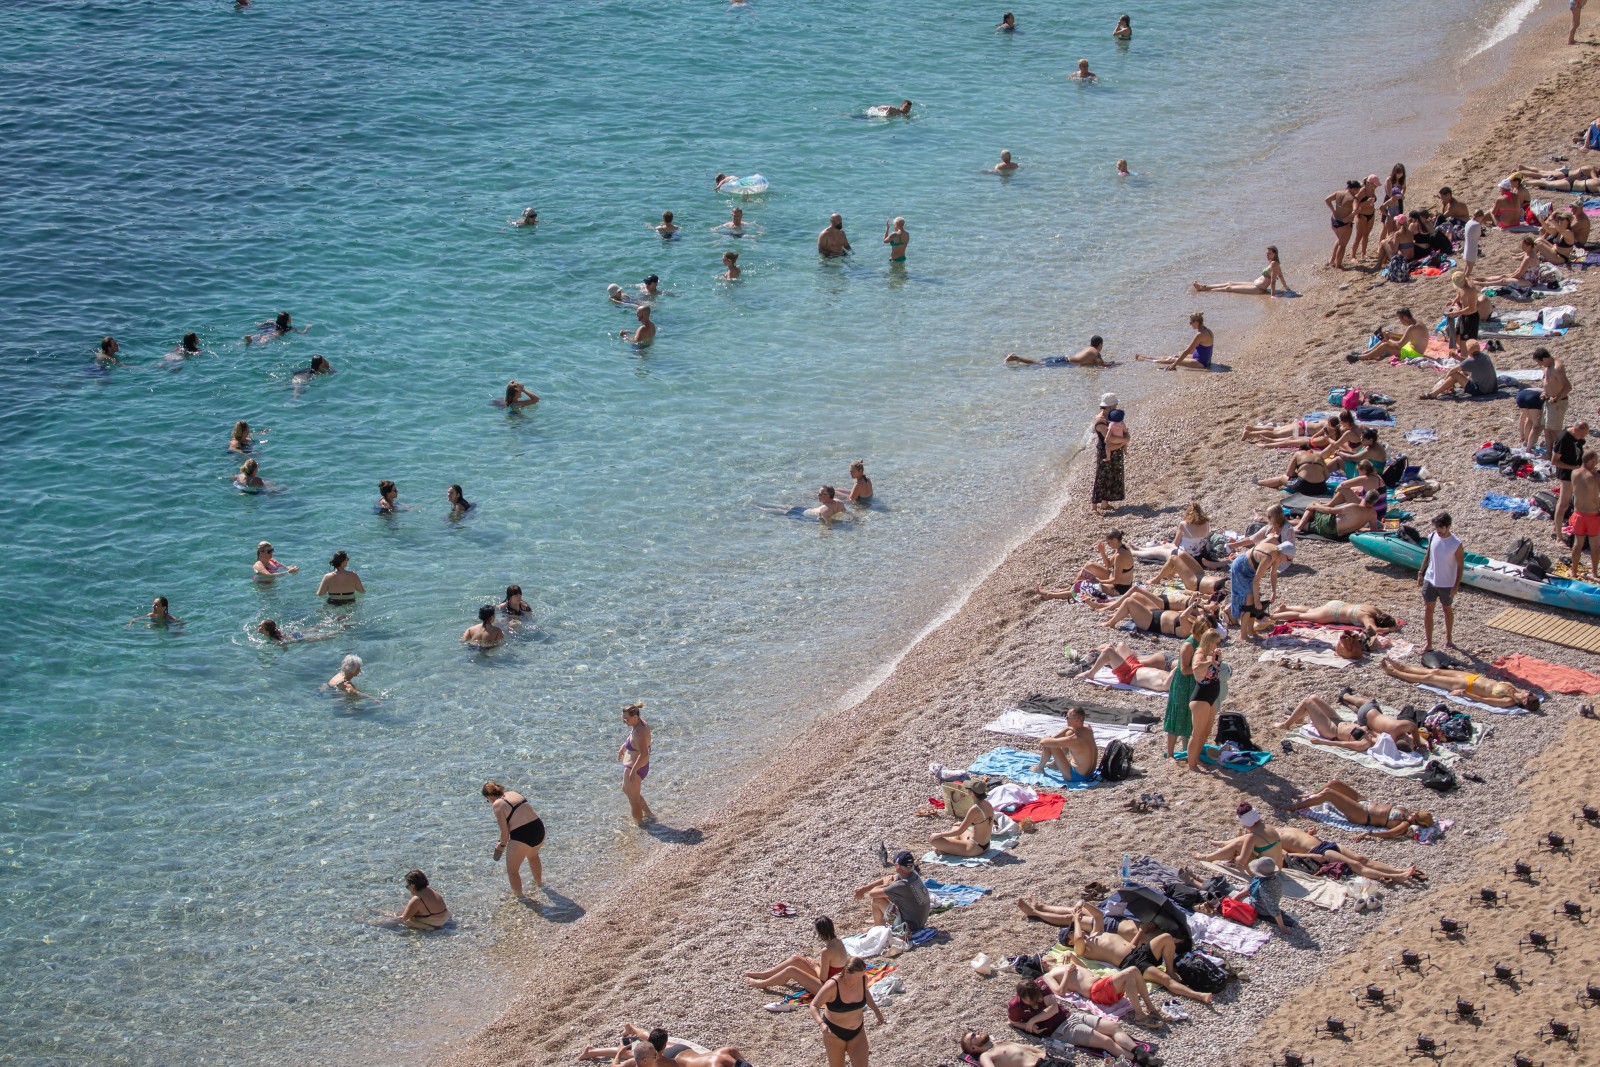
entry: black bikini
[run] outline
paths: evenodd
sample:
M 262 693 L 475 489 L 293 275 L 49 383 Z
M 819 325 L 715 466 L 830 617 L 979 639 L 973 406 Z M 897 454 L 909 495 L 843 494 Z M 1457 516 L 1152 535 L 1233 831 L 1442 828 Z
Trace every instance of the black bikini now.
M 537 818 L 518 827 L 508 830 L 508 838 L 530 847 L 539 847 L 545 839 L 545 828 L 541 818 Z M 510 824 L 511 815 L 517 808 L 527 803 L 526 798 L 515 803 L 511 803 L 506 815 L 508 828 Z
M 866 995 L 864 990 L 861 1001 L 847 1002 L 842 1000 L 842 988 L 835 982 L 836 991 L 835 998 L 825 1005 L 830 1012 L 844 1013 L 861 1011 L 866 1006 Z M 862 1032 L 863 1026 L 851 1028 L 839 1026 L 825 1016 L 823 1021 L 832 1033 L 842 1041 L 847 1043 Z

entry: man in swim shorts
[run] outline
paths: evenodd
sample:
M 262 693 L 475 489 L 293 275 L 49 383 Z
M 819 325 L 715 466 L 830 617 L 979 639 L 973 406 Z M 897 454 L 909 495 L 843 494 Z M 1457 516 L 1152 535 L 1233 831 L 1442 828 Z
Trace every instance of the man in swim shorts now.
M 818 234 L 817 249 L 820 255 L 831 258 L 843 256 L 852 250 L 844 230 L 841 215 L 833 212 L 830 216 L 830 225 Z
M 1557 438 L 1565 430 L 1565 417 L 1572 385 L 1562 362 L 1554 358 L 1547 348 L 1541 347 L 1534 350 L 1532 357 L 1536 364 L 1543 372 L 1542 396 L 1543 400 L 1543 412 L 1540 423 L 1546 451 L 1553 449 Z
M 1085 722 L 1083 708 L 1073 707 L 1067 711 L 1065 728 L 1050 737 L 1040 740 L 1041 758 L 1033 770 L 1038 773 L 1046 773 L 1050 763 L 1054 762 L 1064 777 L 1071 783 L 1085 783 L 1094 781 L 1098 766 L 1099 754 L 1092 730 Z M 1130 684 L 1142 665 L 1137 659 L 1125 659 L 1122 665 L 1112 668 L 1114 675 L 1124 684 Z
M 1397 309 L 1396 318 L 1400 327 L 1383 327 L 1374 333 L 1374 343 L 1363 353 L 1351 354 L 1346 357 L 1348 362 L 1373 361 L 1395 356 L 1405 359 L 1421 358 L 1427 350 L 1429 330 L 1417 320 L 1408 307 Z
M 1583 455 L 1580 468 L 1572 472 L 1571 487 L 1573 510 L 1570 525 L 1573 536 L 1570 564 L 1571 574 L 1574 579 L 1579 579 L 1581 555 L 1586 543 L 1590 553 L 1590 581 L 1600 582 L 1600 453 L 1589 451 Z
M 1006 356 L 1004 362 L 1008 364 L 1038 366 L 1108 366 L 1103 356 L 1103 338 L 1097 334 L 1090 338 L 1089 345 L 1071 356 L 1048 356 L 1037 360 L 1011 353 Z

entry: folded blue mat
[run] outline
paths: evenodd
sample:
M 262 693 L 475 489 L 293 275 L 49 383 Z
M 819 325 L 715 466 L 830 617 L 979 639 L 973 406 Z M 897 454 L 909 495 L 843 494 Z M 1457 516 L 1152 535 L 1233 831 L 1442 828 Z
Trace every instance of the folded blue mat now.
M 1248 757 L 1248 765 L 1240 763 L 1221 764 L 1218 759 L 1219 745 L 1207 744 L 1202 749 L 1201 762 L 1241 773 L 1247 773 L 1258 769 L 1272 760 L 1272 753 L 1263 751 L 1241 753 L 1242 757 Z M 1187 760 L 1187 751 L 1174 752 L 1174 760 Z
M 1054 767 L 1041 774 L 1032 769 L 1039 762 L 1039 755 L 1002 745 L 977 757 L 967 770 L 972 774 L 1001 776 L 1018 783 L 1035 787 L 1046 786 L 1056 790 L 1078 791 L 1095 787 L 1097 781 L 1067 783 Z

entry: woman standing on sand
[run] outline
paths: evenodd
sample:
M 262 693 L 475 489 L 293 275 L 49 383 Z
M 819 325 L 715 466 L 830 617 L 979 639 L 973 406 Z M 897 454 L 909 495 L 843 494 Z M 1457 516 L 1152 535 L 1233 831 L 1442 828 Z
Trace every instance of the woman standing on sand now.
M 628 728 L 628 735 L 618 752 L 618 758 L 623 762 L 622 789 L 629 802 L 633 821 L 640 825 L 654 819 L 654 814 L 642 797 L 642 782 L 648 774 L 651 751 L 651 728 L 642 718 L 643 701 L 626 705 L 622 710 L 622 720 Z
M 1369 253 L 1368 243 L 1375 218 L 1380 180 L 1376 174 L 1369 174 L 1354 195 L 1355 224 L 1354 235 L 1349 244 L 1349 254 L 1358 261 L 1364 260 Z
M 1192 714 L 1190 703 L 1195 684 L 1195 656 L 1202 636 L 1211 631 L 1212 625 L 1209 619 L 1202 616 L 1194 621 L 1191 635 L 1185 639 L 1180 649 L 1178 661 L 1171 674 L 1169 682 L 1169 698 L 1166 706 L 1164 724 L 1167 743 L 1167 755 L 1170 760 L 1176 751 L 1177 742 L 1181 737 L 1189 751 L 1194 751 Z
M 821 1030 L 830 1067 L 845 1067 L 847 1056 L 851 1067 L 868 1067 L 868 1043 L 864 1030 L 864 1008 L 871 1007 L 880 1025 L 885 1025 L 885 1019 L 871 996 L 866 975 L 866 962 L 859 957 L 850 957 L 843 972 L 827 980 L 812 999 L 808 1009 Z
M 1216 706 L 1220 698 L 1221 679 L 1220 633 L 1214 629 L 1207 629 L 1199 639 L 1192 657 L 1191 669 L 1194 685 L 1189 707 L 1192 722 L 1187 755 L 1187 767 L 1190 772 L 1199 769 L 1204 745 L 1210 741 L 1216 717 Z
M 1114 509 L 1103 506 L 1123 501 L 1125 494 L 1124 482 L 1125 450 L 1128 440 L 1128 434 L 1116 395 L 1107 392 L 1101 398 L 1099 412 L 1092 428 L 1096 438 L 1096 466 L 1091 503 L 1097 514 L 1107 514 Z
M 507 875 L 513 895 L 520 898 L 524 896 L 523 885 L 520 875 L 521 866 L 526 862 L 537 888 L 542 887 L 542 870 L 539 853 L 546 836 L 542 819 L 521 794 L 507 790 L 497 782 L 489 781 L 482 786 L 482 795 L 490 804 L 499 827 L 499 840 L 492 855 L 495 860 L 505 859 Z

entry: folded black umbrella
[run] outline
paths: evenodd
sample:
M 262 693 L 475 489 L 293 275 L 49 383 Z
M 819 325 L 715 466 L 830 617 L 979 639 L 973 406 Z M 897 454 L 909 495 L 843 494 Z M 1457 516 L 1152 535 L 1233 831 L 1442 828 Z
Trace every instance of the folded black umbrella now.
M 1173 935 L 1183 951 L 1194 941 L 1184 910 L 1160 891 L 1139 885 L 1123 886 L 1114 894 L 1114 898 L 1120 900 L 1134 919 L 1142 925 L 1153 925 L 1158 929 Z

